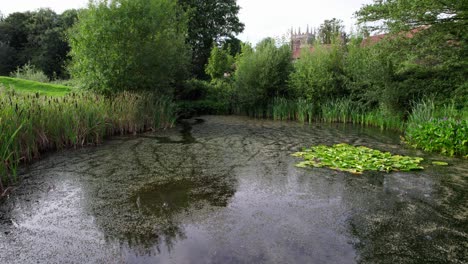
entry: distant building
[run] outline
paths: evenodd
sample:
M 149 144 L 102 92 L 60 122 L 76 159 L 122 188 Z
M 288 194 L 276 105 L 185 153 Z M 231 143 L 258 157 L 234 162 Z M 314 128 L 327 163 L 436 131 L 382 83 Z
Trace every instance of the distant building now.
M 315 50 L 314 43 L 317 38 L 317 32 L 310 30 L 308 26 L 306 32 L 301 33 L 300 27 L 298 31 L 291 29 L 291 37 L 292 57 L 293 60 L 300 59 L 301 51 L 302 49 L 307 48 L 312 52 Z M 395 35 L 383 34 L 371 36 L 366 36 L 363 40 L 361 44 L 362 47 L 370 46 L 376 44 L 384 39 L 388 37 L 393 38 L 395 37 Z M 430 27 L 428 26 L 422 26 L 417 28 L 416 28 L 409 31 L 400 33 L 399 35 L 409 38 L 413 38 L 415 34 L 416 34 Z M 342 42 L 344 46 L 346 43 L 346 34 L 343 33 L 341 37 Z M 328 48 L 332 46 L 329 44 L 323 44 L 324 48 Z
M 313 51 L 313 44 L 316 38 L 316 34 L 315 29 L 313 33 L 308 26 L 306 32 L 302 33 L 300 27 L 298 31 L 291 29 L 291 44 L 293 56 L 293 59 L 297 59 L 300 57 L 300 53 L 303 48 L 311 48 Z

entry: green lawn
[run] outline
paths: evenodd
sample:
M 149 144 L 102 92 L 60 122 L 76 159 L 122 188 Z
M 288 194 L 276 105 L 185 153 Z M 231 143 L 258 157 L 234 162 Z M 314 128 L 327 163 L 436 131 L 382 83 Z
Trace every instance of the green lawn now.
M 33 81 L 19 79 L 7 77 L 0 76 L 0 87 L 3 86 L 7 88 L 12 88 L 16 91 L 21 92 L 38 93 L 43 95 L 54 96 L 62 96 L 70 92 L 74 89 L 66 86 L 46 83 L 42 83 Z

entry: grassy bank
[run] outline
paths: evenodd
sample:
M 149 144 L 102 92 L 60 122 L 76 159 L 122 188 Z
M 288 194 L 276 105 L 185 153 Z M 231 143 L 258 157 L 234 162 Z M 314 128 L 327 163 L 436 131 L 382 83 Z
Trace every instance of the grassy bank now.
M 0 90 L 0 196 L 7 186 L 17 181 L 16 176 L 17 167 L 20 162 L 28 162 L 39 157 L 45 151 L 99 144 L 107 136 L 118 134 L 138 133 L 144 131 L 172 126 L 176 119 L 176 108 L 171 98 L 158 98 L 149 93 L 142 94 L 122 93 L 111 98 L 107 98 L 91 93 L 71 93 L 58 97 L 47 96 L 39 94 L 19 93 L 14 90 Z
M 13 89 L 18 92 L 38 93 L 42 95 L 55 96 L 62 96 L 72 91 L 73 89 L 69 87 L 61 85 L 48 83 L 44 83 L 14 78 L 0 76 L 0 85 L 8 89 Z

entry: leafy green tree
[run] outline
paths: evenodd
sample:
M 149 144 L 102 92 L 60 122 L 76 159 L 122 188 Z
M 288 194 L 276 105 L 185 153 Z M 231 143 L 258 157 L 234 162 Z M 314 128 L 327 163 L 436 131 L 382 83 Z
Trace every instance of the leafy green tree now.
M 211 77 L 212 80 L 217 79 L 223 78 L 225 73 L 231 74 L 234 62 L 234 57 L 230 53 L 229 49 L 227 50 L 214 46 L 213 48 L 205 70 L 207 74 Z
M 268 101 L 277 96 L 289 96 L 290 94 L 287 83 L 288 77 L 292 69 L 291 56 L 291 50 L 288 45 L 284 45 L 277 47 L 275 40 L 268 38 L 258 43 L 254 50 L 248 43 L 244 45 L 241 53 L 237 58 L 236 63 L 237 69 L 235 75 L 235 80 L 239 97 L 241 103 L 252 106 L 255 104 L 266 104 Z
M 374 3 L 365 5 L 356 13 L 359 23 L 373 22 L 366 26 L 372 30 L 388 30 L 398 32 L 424 26 L 432 26 L 438 28 L 443 28 L 443 31 L 449 31 L 456 35 L 466 35 L 466 28 L 468 24 L 467 17 L 468 4 L 466 1 L 450 0 L 439 1 L 435 0 L 374 0 Z
M 213 42 L 220 46 L 224 42 L 235 39 L 235 35 L 244 31 L 244 24 L 239 21 L 238 14 L 240 9 L 235 0 L 178 0 L 181 6 L 187 11 L 189 18 L 189 22 L 188 33 L 186 41 L 190 45 L 192 52 L 192 72 L 196 77 L 205 78 L 204 68 L 208 61 L 210 54 Z
M 392 94 L 395 107 L 409 107 L 410 101 L 426 96 L 437 96 L 437 101 L 442 103 L 447 100 L 457 97 L 461 105 L 466 104 L 468 97 L 466 76 L 468 75 L 468 50 L 467 45 L 468 33 L 466 29 L 468 25 L 467 15 L 468 5 L 467 1 L 449 0 L 440 1 L 432 0 L 380 0 L 364 6 L 356 14 L 359 22 L 369 31 L 382 31 L 388 33 L 388 38 L 384 40 L 385 44 L 381 46 L 388 61 L 392 63 L 394 73 L 392 89 L 387 90 L 387 94 Z
M 296 93 L 298 97 L 304 97 L 319 103 L 323 103 L 329 100 L 347 95 L 344 83 L 344 51 L 341 44 L 337 41 L 330 46 L 325 46 L 320 44 L 314 45 L 314 52 L 307 49 L 302 50 L 301 57 L 294 65 L 294 70 L 290 76 L 290 84 Z
M 165 93 L 169 92 L 171 85 L 187 67 L 188 59 L 188 49 L 185 43 L 185 38 L 187 30 L 185 16 L 174 0 L 102 0 L 89 3 L 88 9 L 79 14 L 79 21 L 71 31 L 70 38 L 72 60 L 71 71 L 72 75 L 80 80 L 86 87 L 98 90 L 104 93 L 126 90 L 150 90 Z
M 58 15 L 50 9 L 40 9 L 33 12 L 15 13 L 11 14 L 7 18 L 0 20 L 0 74 L 7 75 L 18 67 L 25 65 L 30 62 L 41 71 L 45 72 L 49 77 L 57 76 L 62 78 L 68 76 L 64 70 L 69 47 L 65 37 L 65 31 L 73 24 L 76 19 L 76 10 L 71 10 L 67 11 L 62 15 Z
M 344 21 L 334 18 L 330 20 L 325 20 L 323 24 L 320 25 L 318 32 L 318 37 L 319 39 L 321 44 L 332 44 L 332 41 L 336 40 L 337 38 L 345 35 L 343 22 Z

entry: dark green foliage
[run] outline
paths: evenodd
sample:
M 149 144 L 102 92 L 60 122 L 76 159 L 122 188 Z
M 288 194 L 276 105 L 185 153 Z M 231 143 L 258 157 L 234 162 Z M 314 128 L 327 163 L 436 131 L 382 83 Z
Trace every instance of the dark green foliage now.
M 241 33 L 244 29 L 244 24 L 239 21 L 238 14 L 240 9 L 235 0 L 178 0 L 179 4 L 188 12 L 189 19 L 188 28 L 188 34 L 186 40 L 191 47 L 192 57 L 192 72 L 197 78 L 206 79 L 205 70 L 205 65 L 207 64 L 213 42 L 220 46 L 223 43 L 236 43 L 235 35 Z M 232 48 L 239 47 L 239 45 L 232 45 Z
M 232 82 L 227 80 L 215 80 L 211 82 L 196 80 L 191 80 L 186 82 L 184 89 L 183 88 L 184 93 L 181 93 L 179 99 L 179 114 L 185 117 L 206 114 L 230 114 L 241 109 L 236 108 L 235 101 L 236 101 L 234 88 Z
M 211 87 L 209 83 L 209 82 L 196 79 L 191 79 L 186 81 L 185 81 L 182 86 L 178 90 L 176 94 L 177 94 L 177 99 L 183 101 L 197 100 L 204 99 L 206 96 Z
M 417 0 L 413 1 L 395 0 L 376 1 L 372 4 L 367 5 L 357 12 L 357 16 L 360 23 L 371 31 L 376 30 L 387 32 L 387 38 L 377 45 L 383 65 L 389 65 L 384 81 L 383 99 L 386 105 L 394 109 L 410 110 L 410 102 L 429 95 L 438 97 L 439 102 L 446 103 L 452 98 L 459 97 L 458 104 L 462 107 L 466 101 L 466 77 L 468 73 L 467 42 L 468 36 L 466 14 L 467 6 L 466 1 L 451 0 L 439 1 Z
M 87 10 L 80 13 L 79 21 L 70 33 L 71 54 L 73 58 L 71 69 L 72 75 L 80 80 L 85 87 L 94 89 L 104 93 L 109 93 L 126 90 L 149 90 L 161 93 L 171 93 L 170 86 L 177 80 L 183 79 L 184 73 L 187 68 L 188 58 L 188 48 L 185 43 L 186 27 L 186 19 L 175 0 L 155 0 L 151 1 L 139 0 L 104 0 L 90 3 Z
M 291 58 L 291 51 L 289 45 L 282 45 L 278 47 L 273 39 L 265 39 L 256 46 L 255 50 L 248 44 L 244 45 L 242 52 L 237 58 L 236 62 L 237 70 L 235 74 L 235 83 L 240 103 L 249 106 L 258 106 L 265 105 L 273 98 L 279 96 L 289 96 L 293 93 L 288 89 L 287 82 L 290 73 L 292 69 Z
M 50 78 L 67 78 L 68 74 L 65 69 L 69 47 L 64 33 L 75 23 L 77 16 L 77 10 L 69 10 L 60 15 L 49 9 L 39 9 L 39 11 L 19 13 L 13 13 L 6 18 L 0 20 L 0 75 L 6 75 L 29 62 L 43 72 Z

